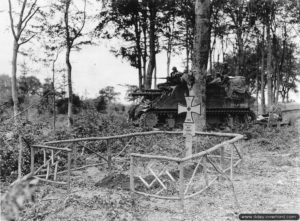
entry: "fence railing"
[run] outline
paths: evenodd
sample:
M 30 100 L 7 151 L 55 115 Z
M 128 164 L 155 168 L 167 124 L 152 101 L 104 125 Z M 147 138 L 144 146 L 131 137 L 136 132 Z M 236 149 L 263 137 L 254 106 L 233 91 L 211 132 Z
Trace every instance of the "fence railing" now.
M 35 145 L 31 146 L 31 174 L 36 178 L 42 181 L 57 184 L 67 185 L 68 191 L 69 193 L 70 189 L 70 179 L 71 157 L 71 152 L 72 150 L 67 147 L 66 148 L 62 148 L 45 145 Z M 57 178 L 58 173 L 62 173 L 58 171 L 59 163 L 61 158 L 57 156 L 61 153 L 65 155 L 66 153 L 67 157 L 67 170 L 64 171 L 68 173 L 67 176 L 67 181 L 59 181 Z M 39 153 L 40 153 L 42 154 L 43 160 L 41 167 L 40 165 L 36 170 L 35 165 L 35 155 Z M 53 169 L 54 166 L 54 171 Z M 41 174 L 38 173 L 43 173 Z
M 231 139 L 227 140 L 208 149 L 199 152 L 187 157 L 179 158 L 177 157 L 157 156 L 133 153 L 130 156 L 130 187 L 132 192 L 146 196 L 149 196 L 157 198 L 174 200 L 181 200 L 181 207 L 184 208 L 184 200 L 200 194 L 213 184 L 214 182 L 223 177 L 232 182 L 233 178 L 234 167 L 238 165 L 242 159 L 241 153 L 234 143 L 244 138 L 242 135 L 234 134 L 204 133 L 196 133 L 196 136 L 202 135 L 231 137 Z M 145 164 L 145 161 L 149 161 L 145 171 L 138 171 L 139 163 Z
M 166 199 L 177 199 L 182 201 L 186 199 L 201 193 L 219 178 L 223 176 L 232 179 L 233 175 L 233 169 L 241 160 L 241 153 L 234 143 L 243 138 L 243 135 L 228 133 L 220 133 L 196 132 L 196 136 L 193 139 L 194 154 L 188 157 L 184 157 L 184 138 L 181 131 L 152 131 L 150 132 L 145 132 L 103 137 L 78 138 L 74 139 L 45 142 L 43 145 L 33 145 L 31 148 L 31 172 L 39 179 L 43 181 L 58 184 L 67 185 L 69 192 L 71 187 L 71 171 L 85 168 L 91 166 L 102 165 L 106 166 L 109 171 L 116 167 L 116 162 L 126 164 L 130 164 L 130 171 L 126 170 L 127 166 L 121 173 L 127 173 L 130 177 L 130 189 L 134 193 Z M 223 140 L 221 142 L 208 145 L 211 141 L 212 137 Z M 42 154 L 43 162 L 37 162 L 35 154 Z M 67 172 L 67 176 L 61 177 L 59 176 Z M 36 164 L 40 165 L 36 170 Z

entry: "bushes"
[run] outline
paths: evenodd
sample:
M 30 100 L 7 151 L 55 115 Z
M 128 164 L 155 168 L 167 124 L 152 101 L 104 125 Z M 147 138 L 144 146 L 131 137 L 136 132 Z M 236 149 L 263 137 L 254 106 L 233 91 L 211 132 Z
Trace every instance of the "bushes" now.
M 0 177 L 1 181 L 8 181 L 5 179 L 11 175 L 13 171 L 17 171 L 18 167 L 16 166 L 18 165 L 17 162 L 18 157 L 17 154 L 19 153 L 12 148 L 2 148 L 3 146 L 3 142 L 1 142 L 3 140 L 0 140 L 1 148 L 0 151 Z
M 107 105 L 107 103 L 104 97 L 97 97 L 99 98 L 95 99 L 95 106 L 97 111 L 101 113 L 106 113 Z
M 140 129 L 133 126 L 127 122 L 127 117 L 117 112 L 113 112 L 109 114 L 104 114 L 97 112 L 94 108 L 90 107 L 81 111 L 81 113 L 74 116 L 74 122 L 73 129 L 70 133 L 65 127 L 56 130 L 55 135 L 52 131 L 50 123 L 36 123 L 25 121 L 19 124 L 22 125 L 17 129 L 13 123 L 5 125 L 0 125 L 0 179 L 3 181 L 12 181 L 16 176 L 17 171 L 18 161 L 18 156 L 19 144 L 18 135 L 20 135 L 24 138 L 23 147 L 23 154 L 22 171 L 25 175 L 30 172 L 30 145 L 52 140 L 68 139 L 82 137 L 101 136 L 105 136 L 128 133 L 134 132 Z M 42 156 L 37 156 L 36 159 L 42 163 Z
M 127 122 L 127 117 L 122 114 L 115 112 L 108 114 L 103 114 L 96 111 L 90 110 L 84 110 L 81 114 L 76 116 L 73 132 L 77 137 L 100 136 L 104 136 L 120 134 L 128 133 L 133 132 L 139 129 L 134 126 Z
M 64 98 L 57 101 L 57 106 L 58 114 L 67 114 L 68 110 L 68 98 Z M 79 113 L 79 112 L 81 108 L 81 103 L 82 103 L 79 97 L 79 96 L 73 94 L 73 113 L 75 114 Z
M 0 125 L 0 161 L 0 179 L 3 181 L 10 181 L 16 177 L 17 170 L 18 166 L 19 142 L 19 134 L 22 138 L 23 156 L 22 167 L 22 171 L 25 175 L 30 172 L 30 145 L 40 142 L 44 139 L 49 135 L 43 131 L 47 130 L 49 125 L 42 123 L 33 124 L 32 122 L 24 121 L 19 123 L 20 126 L 18 128 L 12 123 L 5 125 Z

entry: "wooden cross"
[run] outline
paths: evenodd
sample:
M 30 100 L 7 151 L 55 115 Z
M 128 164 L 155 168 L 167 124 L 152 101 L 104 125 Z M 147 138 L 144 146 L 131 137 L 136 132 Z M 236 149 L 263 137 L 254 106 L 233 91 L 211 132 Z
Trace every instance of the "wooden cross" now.
M 192 105 L 194 97 L 188 96 L 189 97 L 185 97 L 186 102 L 186 106 L 181 106 L 183 105 L 178 104 L 178 114 L 186 112 L 186 118 L 183 127 L 183 134 L 185 137 L 186 156 L 191 156 L 192 154 L 192 142 L 193 138 L 192 138 L 195 134 L 195 125 L 192 117 L 192 113 L 201 114 L 201 107 L 199 104 L 194 106 Z
M 192 113 L 196 113 L 200 115 L 201 113 L 201 111 L 200 104 L 193 106 L 192 107 L 192 103 L 194 98 L 193 96 L 187 96 L 189 97 L 185 97 L 187 107 L 186 105 L 186 107 L 181 105 L 182 104 L 178 104 L 178 114 L 186 112 L 186 116 L 185 123 L 194 123 L 192 116 Z

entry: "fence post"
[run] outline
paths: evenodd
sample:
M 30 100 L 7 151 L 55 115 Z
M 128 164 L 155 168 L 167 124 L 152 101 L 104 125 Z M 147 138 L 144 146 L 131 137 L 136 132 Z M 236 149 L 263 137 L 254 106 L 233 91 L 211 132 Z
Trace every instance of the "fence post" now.
M 31 172 L 33 176 L 34 174 L 34 160 L 35 160 L 34 156 L 35 152 L 34 147 L 30 146 L 31 152 Z
M 77 166 L 77 161 L 76 163 L 77 159 L 77 150 L 75 145 L 74 144 L 72 148 L 73 156 L 73 161 L 74 159 L 73 164 L 75 169 Z
M 134 158 L 131 154 L 130 157 L 130 189 L 133 195 L 134 187 Z
M 180 205 L 183 211 L 183 213 L 185 213 L 184 200 L 184 171 L 183 162 L 180 162 L 179 165 L 179 183 L 180 181 L 179 189 L 180 201 Z
M 224 164 L 225 162 L 224 155 L 224 149 L 225 149 L 223 145 L 220 149 L 220 168 L 223 172 L 224 168 Z M 222 180 L 222 176 L 219 176 L 219 179 L 217 180 L 221 181 Z
M 231 170 L 230 168 L 230 179 L 233 180 L 233 156 L 234 150 L 233 152 L 234 146 L 232 145 L 230 145 L 231 149 L 231 153 L 230 166 Z
M 207 162 L 206 157 L 203 157 L 203 161 L 202 159 L 203 165 L 203 172 L 206 186 L 208 186 L 208 182 L 207 171 Z
M 71 171 L 71 151 L 68 151 L 68 184 L 67 191 L 69 195 L 70 191 L 70 185 L 71 179 L 70 181 Z
M 110 140 L 107 140 L 106 145 L 107 143 L 107 148 L 108 160 L 107 158 L 108 162 L 108 168 L 110 172 L 111 170 L 111 165 L 112 155 L 111 157 L 112 153 L 112 152 L 110 144 L 111 143 Z

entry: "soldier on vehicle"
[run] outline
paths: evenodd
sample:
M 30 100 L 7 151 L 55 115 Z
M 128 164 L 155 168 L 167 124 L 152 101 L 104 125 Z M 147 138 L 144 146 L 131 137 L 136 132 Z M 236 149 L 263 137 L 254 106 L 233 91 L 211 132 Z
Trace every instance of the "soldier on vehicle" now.
M 208 83 L 211 84 L 220 84 L 222 81 L 223 80 L 223 76 L 222 75 L 218 73 L 216 76 L 217 77 L 210 82 Z
M 174 78 L 182 75 L 182 73 L 178 71 L 176 67 L 174 66 L 172 69 L 171 75 L 170 73 L 171 78 Z

